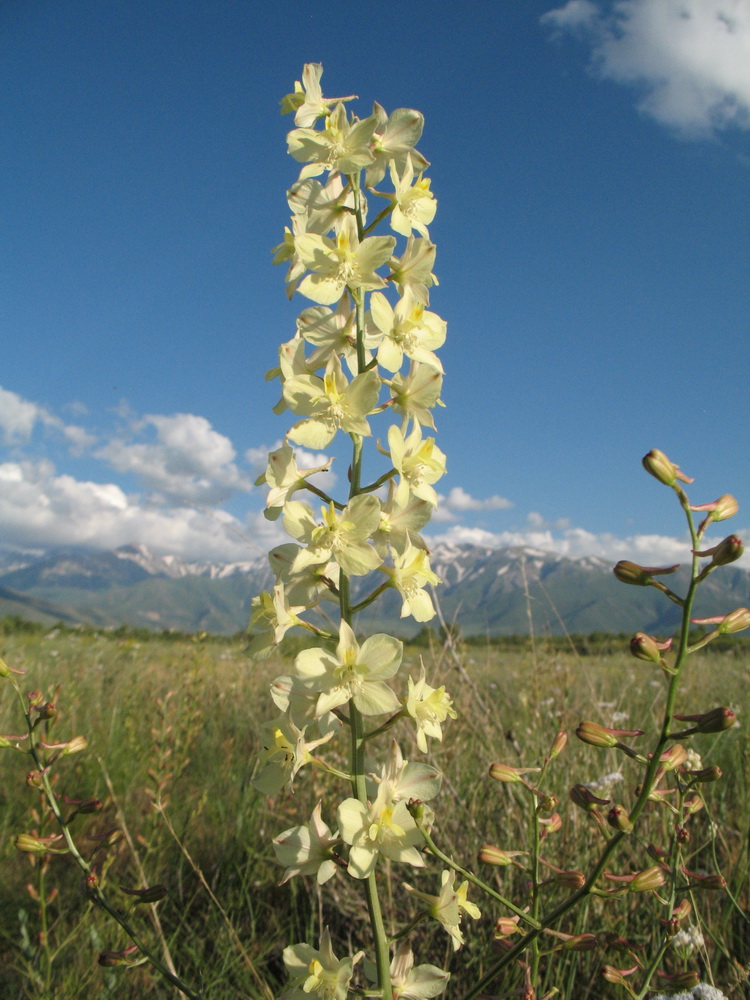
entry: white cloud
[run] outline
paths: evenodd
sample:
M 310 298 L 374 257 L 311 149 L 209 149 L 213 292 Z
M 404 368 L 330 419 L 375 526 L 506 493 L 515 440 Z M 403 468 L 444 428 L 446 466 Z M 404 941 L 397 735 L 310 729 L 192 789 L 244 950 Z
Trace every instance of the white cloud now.
M 213 429 L 207 418 L 191 414 L 176 414 L 171 416 L 148 415 L 134 425 L 131 431 L 136 435 L 145 431 L 155 433 L 155 441 L 134 442 L 121 437 L 114 439 L 97 451 L 96 457 L 105 460 L 117 471 L 137 475 L 147 488 L 174 502 L 215 505 L 238 492 L 248 492 L 252 487 L 251 480 L 239 470 L 234 462 L 236 453 L 230 440 Z
M 37 424 L 59 433 L 78 451 L 94 443 L 94 438 L 79 426 L 66 424 L 42 406 L 24 399 L 16 393 L 0 387 L 0 428 L 4 442 L 9 445 L 20 444 L 28 442 Z
M 79 481 L 68 475 L 58 475 L 51 462 L 0 463 L 0 538 L 19 547 L 43 548 L 59 545 L 82 545 L 108 549 L 139 541 L 158 553 L 172 553 L 186 559 L 232 561 L 255 557 L 283 540 L 281 529 L 258 514 L 249 515 L 245 524 L 224 511 L 210 513 L 187 506 L 158 507 L 144 503 L 140 497 L 127 496 L 116 484 Z
M 510 501 L 498 495 L 494 495 L 488 498 L 480 500 L 473 497 L 459 486 L 452 488 L 447 496 L 441 500 L 449 509 L 457 511 L 481 511 L 507 509 L 513 506 Z
M 706 135 L 729 126 L 750 128 L 750 0 L 618 0 L 614 3 L 592 3 L 587 0 L 571 0 L 567 4 L 544 15 L 540 21 L 558 32 L 573 32 L 583 36 L 591 46 L 593 68 L 603 77 L 622 83 L 638 85 L 646 92 L 638 107 L 659 122 L 688 135 Z

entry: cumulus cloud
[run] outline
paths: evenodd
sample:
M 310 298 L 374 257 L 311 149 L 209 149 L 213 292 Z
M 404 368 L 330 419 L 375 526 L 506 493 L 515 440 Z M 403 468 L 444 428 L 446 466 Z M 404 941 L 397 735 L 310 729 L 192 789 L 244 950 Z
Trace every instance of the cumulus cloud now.
M 513 506 L 511 501 L 498 495 L 494 495 L 488 498 L 481 500 L 473 497 L 462 488 L 458 486 L 452 488 L 447 496 L 442 500 L 449 509 L 460 512 L 469 511 L 482 511 L 508 509 Z
M 212 559 L 220 561 L 236 561 L 255 557 L 282 540 L 280 528 L 264 519 L 261 514 L 252 514 L 243 522 L 224 511 L 211 513 L 188 506 L 155 506 L 144 503 L 140 497 L 126 495 L 118 485 L 77 480 L 69 475 L 57 473 L 52 462 L 23 462 L 0 463 L 0 536 L 20 547 L 44 548 L 59 545 L 80 545 L 109 549 L 138 541 L 159 553 L 171 553 L 190 560 Z
M 132 427 L 131 435 L 151 437 L 149 441 L 134 441 L 122 436 L 113 439 L 96 452 L 96 457 L 105 460 L 118 472 L 135 474 L 149 490 L 170 501 L 212 505 L 224 501 L 238 492 L 248 492 L 252 487 L 251 480 L 235 465 L 236 452 L 230 440 L 215 430 L 206 418 L 191 414 L 176 414 L 171 416 L 147 415 Z
M 589 0 L 571 0 L 563 6 L 550 11 L 541 18 L 542 24 L 558 33 L 572 33 L 584 38 L 591 49 L 593 70 L 605 78 L 639 87 L 644 93 L 638 107 L 661 123 L 687 135 L 704 136 L 731 126 L 750 129 L 750 0 L 622 0 L 594 3 Z
M 24 399 L 16 393 L 0 387 L 0 433 L 5 444 L 10 445 L 22 444 L 29 441 L 37 425 L 61 434 L 69 443 L 76 452 L 93 444 L 94 438 L 79 426 L 66 424 L 59 418 L 40 405 Z

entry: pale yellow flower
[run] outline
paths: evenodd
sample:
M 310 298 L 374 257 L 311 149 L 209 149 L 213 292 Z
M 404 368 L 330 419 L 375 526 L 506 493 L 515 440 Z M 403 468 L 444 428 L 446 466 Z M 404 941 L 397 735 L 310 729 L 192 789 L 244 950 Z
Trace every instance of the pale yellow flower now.
M 417 743 L 421 753 L 428 753 L 427 737 L 443 740 L 441 725 L 448 717 L 455 719 L 457 715 L 450 697 L 443 686 L 436 689 L 427 684 L 424 666 L 422 663 L 420 678 L 415 682 L 410 675 L 408 681 L 407 711 L 417 724 Z

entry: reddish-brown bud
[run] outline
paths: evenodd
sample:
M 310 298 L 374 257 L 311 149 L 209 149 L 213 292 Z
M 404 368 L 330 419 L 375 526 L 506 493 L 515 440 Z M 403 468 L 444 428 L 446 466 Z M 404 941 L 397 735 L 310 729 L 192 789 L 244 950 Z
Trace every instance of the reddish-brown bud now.
M 652 843 L 647 846 L 647 852 L 652 858 L 658 862 L 665 861 L 669 858 L 669 852 Z
M 690 770 L 687 772 L 691 777 L 694 782 L 703 783 L 713 782 L 719 780 L 722 776 L 721 768 L 717 766 L 711 766 L 697 770 Z
M 723 876 L 715 874 L 709 875 L 702 875 L 690 871 L 683 866 L 682 872 L 689 880 L 689 888 L 717 891 L 725 889 L 727 884 L 726 880 Z
M 599 798 L 583 784 L 577 784 L 570 789 L 569 797 L 574 804 L 580 808 L 588 812 L 592 812 L 597 811 L 598 807 L 608 805 L 611 800 Z
M 704 713 L 689 715 L 673 715 L 675 719 L 685 722 L 694 722 L 695 726 L 690 728 L 692 733 L 716 733 L 724 731 L 735 726 L 737 722 L 735 713 L 728 707 L 721 706 Z
M 586 876 L 582 871 L 574 870 L 562 870 L 555 873 L 553 880 L 556 884 L 569 889 L 576 890 L 582 888 L 586 881 Z
M 159 901 L 167 895 L 168 891 L 165 885 L 158 884 L 153 886 L 140 889 L 131 889 L 121 886 L 120 889 L 125 894 L 136 897 L 135 903 L 154 903 Z
M 596 935 L 588 933 L 573 935 L 573 936 L 564 941 L 562 947 L 565 950 L 578 952 L 596 950 L 598 943 Z
M 101 952 L 98 958 L 98 965 L 106 967 L 110 967 L 137 964 L 131 961 L 131 956 L 135 956 L 138 952 L 138 945 L 132 945 L 118 952 L 110 951 L 105 951 Z

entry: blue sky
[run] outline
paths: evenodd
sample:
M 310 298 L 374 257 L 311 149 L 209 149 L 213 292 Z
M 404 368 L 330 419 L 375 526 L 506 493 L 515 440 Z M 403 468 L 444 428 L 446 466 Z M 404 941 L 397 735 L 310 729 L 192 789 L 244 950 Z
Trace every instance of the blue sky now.
M 271 414 L 279 388 L 262 380 L 307 300 L 286 301 L 282 271 L 269 262 L 289 217 L 285 191 L 298 176 L 284 141 L 292 120 L 278 116 L 278 103 L 310 60 L 324 63 L 324 94 L 360 94 L 357 113 L 369 115 L 371 103 L 419 108 L 427 119 L 420 149 L 428 158 L 439 211 L 429 233 L 438 247 L 432 308 L 448 321 L 443 409 L 438 416 L 438 443 L 448 457 L 449 474 L 438 486 L 446 499 L 430 535 L 494 545 L 525 542 L 555 551 L 652 562 L 677 559 L 683 526 L 671 494 L 640 470 L 641 455 L 657 446 L 698 479 L 691 495 L 702 502 L 732 491 L 741 503 L 734 530 L 748 524 L 750 399 L 750 0 L 645 0 L 500 3 L 476 0 L 466 10 L 425 0 L 271 5 L 243 0 L 7 1 L 0 6 L 1 190 L 0 544 L 39 548 L 55 544 L 117 545 L 136 541 L 192 559 L 245 559 L 279 540 L 262 516 L 263 491 L 250 487 L 267 450 L 281 440 L 290 420 Z

